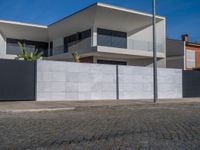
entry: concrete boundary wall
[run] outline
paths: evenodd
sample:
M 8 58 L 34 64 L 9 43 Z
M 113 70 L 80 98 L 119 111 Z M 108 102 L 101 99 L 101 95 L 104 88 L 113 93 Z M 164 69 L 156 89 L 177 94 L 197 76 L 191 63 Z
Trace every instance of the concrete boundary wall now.
M 36 80 L 35 79 L 36 63 L 34 62 L 19 61 L 15 60 L 0 59 L 0 101 L 22 101 L 22 100 L 26 101 L 31 100 L 35 100 L 35 84 Z
M 96 64 L 70 63 L 72 62 L 45 61 L 37 61 L 37 91 L 36 100 L 40 101 L 51 100 L 104 100 L 127 99 L 149 99 L 153 98 L 153 81 L 152 68 L 143 67 L 127 66 L 104 65 Z M 182 87 L 182 71 L 177 69 L 158 69 L 158 76 L 159 98 L 183 98 Z
M 183 97 L 187 97 L 185 98 L 190 97 L 190 98 L 193 97 L 200 97 L 200 71 L 183 71 Z

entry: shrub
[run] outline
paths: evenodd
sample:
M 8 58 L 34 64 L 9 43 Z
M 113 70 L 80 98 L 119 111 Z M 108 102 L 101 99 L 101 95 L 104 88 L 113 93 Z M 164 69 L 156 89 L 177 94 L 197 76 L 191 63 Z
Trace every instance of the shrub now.
M 33 52 L 29 52 L 19 41 L 18 43 L 20 50 L 20 55 L 19 53 L 15 59 L 18 60 L 30 61 L 34 61 L 40 59 L 43 53 L 41 51 L 39 54 L 38 50 L 37 50 Z
M 72 54 L 74 62 L 80 62 L 80 54 L 79 56 L 78 52 L 73 52 Z

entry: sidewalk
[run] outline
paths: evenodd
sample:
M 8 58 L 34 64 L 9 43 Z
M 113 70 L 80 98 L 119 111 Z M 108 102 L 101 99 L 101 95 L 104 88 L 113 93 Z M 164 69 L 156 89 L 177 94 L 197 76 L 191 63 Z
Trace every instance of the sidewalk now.
M 154 100 L 100 100 L 96 101 L 53 101 L 55 102 L 49 101 L 44 102 L 30 101 L 26 101 L 6 102 L 0 102 L 0 112 L 30 112 L 45 111 L 49 111 L 68 110 L 73 110 L 77 108 L 84 107 L 106 107 L 123 106 L 136 105 L 134 106 L 141 105 L 150 105 L 154 104 L 153 101 Z M 200 103 L 200 98 L 188 98 L 186 99 L 177 99 L 175 100 L 173 99 L 159 100 L 160 101 L 156 104 L 160 104 L 183 103 Z

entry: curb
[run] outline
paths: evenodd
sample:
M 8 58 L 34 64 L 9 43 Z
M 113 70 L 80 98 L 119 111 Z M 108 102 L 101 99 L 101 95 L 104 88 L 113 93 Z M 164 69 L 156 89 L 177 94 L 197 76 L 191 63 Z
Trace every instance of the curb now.
M 53 108 L 39 109 L 26 109 L 12 110 L 4 110 L 6 111 L 1 110 L 0 112 L 7 112 L 16 113 L 31 112 L 41 112 L 54 111 L 58 111 L 71 110 L 75 110 L 75 107 L 70 107 L 66 108 Z

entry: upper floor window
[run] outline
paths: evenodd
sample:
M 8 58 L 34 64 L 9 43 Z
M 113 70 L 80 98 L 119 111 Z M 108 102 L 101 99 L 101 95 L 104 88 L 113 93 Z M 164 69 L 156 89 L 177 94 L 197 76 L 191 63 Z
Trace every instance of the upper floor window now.
M 97 31 L 98 36 L 97 39 L 97 44 L 100 46 L 107 46 L 112 47 L 123 48 L 127 48 L 127 33 L 125 32 L 115 31 L 111 30 L 103 29 L 98 28 Z
M 64 52 L 68 52 L 68 48 L 73 45 L 74 45 L 83 40 L 87 38 L 91 37 L 91 29 L 87 30 L 84 30 L 86 31 L 76 33 L 72 35 L 68 36 L 64 38 Z
M 186 50 L 186 66 L 189 70 L 191 67 L 191 69 L 196 67 L 195 53 L 195 51 L 193 50 Z
M 7 54 L 11 54 L 16 55 L 20 53 L 20 49 L 18 45 L 18 41 L 19 42 L 24 45 L 24 47 L 28 49 L 30 52 L 34 52 L 34 51 L 38 50 L 38 52 L 43 52 L 43 56 L 42 54 L 43 57 L 48 57 L 48 44 L 47 42 L 43 42 L 33 41 L 27 40 L 13 39 L 7 38 L 6 40 L 7 44 L 7 48 L 6 52 Z

